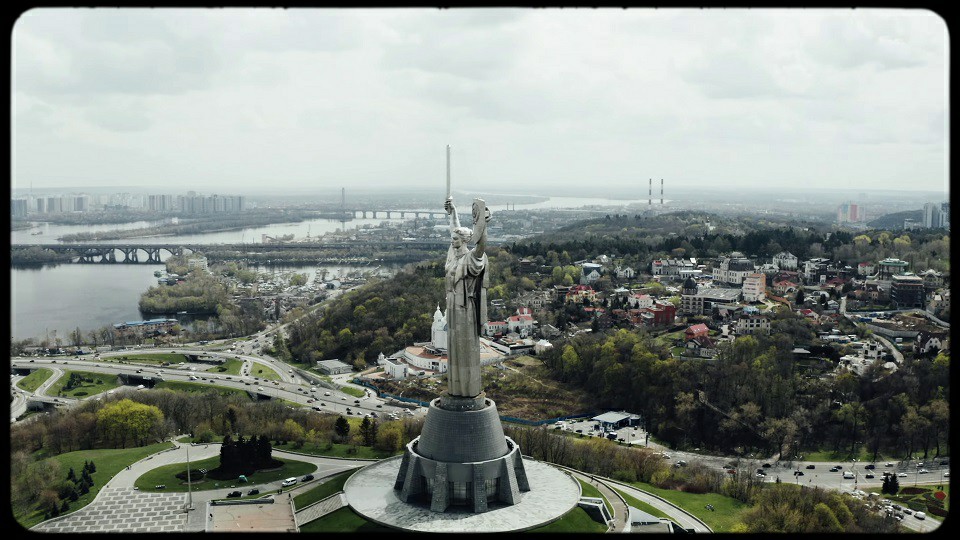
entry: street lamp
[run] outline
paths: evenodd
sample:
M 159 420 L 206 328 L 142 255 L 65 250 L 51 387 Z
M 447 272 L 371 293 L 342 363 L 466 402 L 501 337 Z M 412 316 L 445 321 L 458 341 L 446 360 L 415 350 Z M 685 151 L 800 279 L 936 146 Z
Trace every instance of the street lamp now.
M 193 509 L 191 481 L 190 461 L 189 454 L 189 442 L 186 447 L 187 459 L 187 472 L 188 494 L 188 501 L 186 511 L 189 512 L 189 510 Z

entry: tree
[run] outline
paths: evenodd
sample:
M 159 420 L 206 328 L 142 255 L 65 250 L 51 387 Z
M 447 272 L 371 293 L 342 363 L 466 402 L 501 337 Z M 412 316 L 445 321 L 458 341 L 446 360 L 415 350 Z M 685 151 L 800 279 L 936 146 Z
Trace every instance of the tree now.
M 805 299 L 805 295 L 803 290 L 798 288 L 796 296 L 796 306 L 800 308 L 803 304 Z
M 119 444 L 124 449 L 129 440 L 140 446 L 147 441 L 148 437 L 163 425 L 164 416 L 158 407 L 135 402 L 129 399 L 123 399 L 105 406 L 97 412 L 97 425 L 106 438 L 113 444 Z
M 378 426 L 376 421 L 372 420 L 368 417 L 364 417 L 360 425 L 360 434 L 363 440 L 363 445 L 372 447 L 375 443 L 377 438 Z
M 69 335 L 72 343 L 75 347 L 79 347 L 83 342 L 83 334 L 78 326 L 75 330 L 71 331 Z
M 348 421 L 344 417 L 340 416 L 336 420 L 334 429 L 336 434 L 341 441 L 345 441 L 349 434 L 350 430 L 350 426 Z

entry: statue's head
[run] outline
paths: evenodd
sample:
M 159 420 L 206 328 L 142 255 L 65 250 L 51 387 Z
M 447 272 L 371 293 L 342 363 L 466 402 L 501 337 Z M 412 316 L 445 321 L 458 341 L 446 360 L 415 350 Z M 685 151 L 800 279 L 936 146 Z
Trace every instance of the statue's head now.
M 453 231 L 452 238 L 453 246 L 458 248 L 466 244 L 471 240 L 473 232 L 471 228 L 465 227 L 458 227 Z

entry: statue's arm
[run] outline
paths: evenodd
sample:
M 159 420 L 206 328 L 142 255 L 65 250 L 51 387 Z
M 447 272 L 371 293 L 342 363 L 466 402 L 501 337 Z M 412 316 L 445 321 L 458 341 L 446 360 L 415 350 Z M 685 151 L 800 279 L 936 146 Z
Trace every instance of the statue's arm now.
M 460 224 L 456 208 L 453 204 L 452 198 L 447 198 L 445 202 L 444 207 L 447 212 L 451 217 L 451 234 L 455 228 L 460 227 Z

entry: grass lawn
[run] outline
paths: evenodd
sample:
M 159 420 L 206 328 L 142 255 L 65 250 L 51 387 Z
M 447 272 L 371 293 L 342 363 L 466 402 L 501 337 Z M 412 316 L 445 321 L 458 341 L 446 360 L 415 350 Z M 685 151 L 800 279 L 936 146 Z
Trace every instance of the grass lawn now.
M 529 531 L 536 533 L 603 533 L 607 532 L 607 526 L 594 520 L 583 508 L 575 507 L 556 521 Z M 576 477 L 582 489 L 582 497 L 598 497 L 603 499 L 609 510 L 610 502 L 591 484 Z
M 660 510 L 654 507 L 649 504 L 639 500 L 624 492 L 618 489 L 614 489 L 626 500 L 627 504 L 645 512 L 656 517 L 669 518 L 669 516 Z
M 739 517 L 741 513 L 750 507 L 746 504 L 730 497 L 714 493 L 695 494 L 672 490 L 659 488 L 650 484 L 639 482 L 633 482 L 629 485 L 659 496 L 699 518 L 715 532 L 728 532 L 732 526 L 739 522 Z M 706 509 L 707 504 L 713 505 L 714 511 Z
M 287 443 L 273 446 L 280 450 L 298 452 L 313 455 L 345 458 L 368 459 L 381 459 L 401 453 L 401 451 L 392 453 L 376 450 L 370 447 L 356 445 L 356 453 L 349 453 L 352 447 L 352 445 L 333 443 L 331 449 L 324 446 L 319 446 L 307 443 L 298 449 L 294 443 Z M 351 430 L 356 429 L 356 426 L 352 426 Z
M 198 437 L 191 437 L 188 435 L 177 438 L 177 441 L 184 443 L 191 443 L 198 442 Z M 210 443 L 221 443 L 224 437 L 223 435 L 214 434 Z M 207 444 L 201 442 L 200 444 Z
M 915 502 L 914 503 L 926 504 L 926 500 L 923 493 L 917 494 L 904 494 L 902 489 L 909 488 L 919 488 L 925 490 L 925 492 L 934 493 L 938 491 L 937 486 L 942 485 L 936 482 L 932 484 L 906 485 L 901 484 L 901 492 L 897 495 L 892 497 L 883 495 L 885 498 L 903 503 Z M 949 479 L 944 479 L 944 482 L 942 491 L 947 495 L 943 501 L 945 510 L 949 511 L 950 501 L 950 490 Z M 864 491 L 869 492 L 881 493 L 881 487 L 864 489 Z M 938 515 L 934 517 L 939 519 Z
M 363 532 L 380 533 L 394 533 L 399 532 L 394 529 L 387 528 L 368 521 L 355 513 L 348 507 L 344 507 L 320 518 L 304 525 L 299 528 L 301 533 L 345 532 L 350 533 Z
M 879 453 L 876 462 L 873 461 L 873 453 L 866 450 L 866 448 L 859 448 L 859 455 L 855 456 L 851 455 L 848 450 L 841 450 L 840 452 L 824 451 L 802 452 L 802 458 L 804 461 L 825 462 L 835 462 L 842 465 L 844 461 L 849 462 L 855 457 L 859 459 L 861 463 L 875 463 L 898 462 L 898 458 L 886 456 Z
M 101 373 L 78 371 L 65 371 L 63 375 L 55 382 L 51 386 L 47 391 L 47 395 L 74 397 L 81 397 L 98 394 L 121 386 L 116 375 L 109 375 Z M 76 373 L 82 377 L 93 380 L 93 383 L 85 382 L 79 386 L 69 390 L 64 390 L 64 386 L 72 373 Z
M 230 375 L 240 375 L 240 370 L 243 364 L 243 361 L 235 359 L 227 359 L 223 364 L 207 369 L 206 372 L 211 372 L 224 373 Z
M 362 397 L 367 394 L 363 390 L 348 386 L 340 386 L 339 390 L 347 394 L 351 395 L 355 397 Z
M 217 480 L 206 478 L 199 481 L 192 478 L 192 491 L 200 491 L 216 489 L 249 489 L 252 485 L 266 483 L 284 479 L 288 477 L 299 476 L 315 472 L 317 468 L 314 464 L 288 459 L 277 459 L 285 465 L 278 470 L 268 471 L 259 471 L 251 475 L 247 475 L 248 483 L 243 483 L 238 480 Z M 186 462 L 162 466 L 143 474 L 135 482 L 135 486 L 146 492 L 187 492 L 187 485 L 174 475 L 186 471 Z M 202 468 L 211 470 L 219 466 L 219 455 L 203 460 L 191 462 L 191 471 L 196 471 Z M 165 489 L 159 490 L 155 489 L 155 485 L 165 485 Z
M 20 388 L 30 392 L 35 392 L 37 388 L 45 382 L 49 377 L 53 375 L 53 371 L 46 368 L 39 368 L 17 382 L 17 386 Z
M 295 508 L 298 510 L 341 491 L 346 481 L 360 467 L 338 474 L 326 480 L 322 483 L 303 493 L 293 498 Z
M 178 391 L 199 392 L 215 391 L 223 396 L 235 394 L 244 396 L 250 398 L 249 394 L 244 390 L 234 388 L 212 385 L 189 382 L 173 381 L 163 381 L 155 384 L 154 388 L 157 389 L 165 388 Z
M 274 370 L 260 363 L 254 362 L 251 371 L 251 375 L 266 380 L 281 380 L 280 375 Z
M 117 356 L 103 357 L 98 361 L 109 362 L 116 362 L 121 361 L 136 363 L 143 363 L 160 365 L 164 363 L 175 364 L 182 362 L 186 362 L 187 358 L 182 354 L 176 353 L 136 353 Z
M 65 479 L 70 468 L 74 469 L 75 473 L 79 475 L 85 461 L 93 461 L 97 470 L 91 474 L 94 484 L 88 493 L 79 497 L 77 501 L 70 503 L 70 513 L 85 506 L 95 498 L 101 487 L 126 466 L 148 456 L 172 446 L 168 441 L 147 446 L 123 449 L 105 449 L 77 451 L 61 454 L 44 460 L 59 463 L 62 474 Z M 25 529 L 43 521 L 43 511 L 35 510 L 24 515 L 18 515 L 14 517 Z

